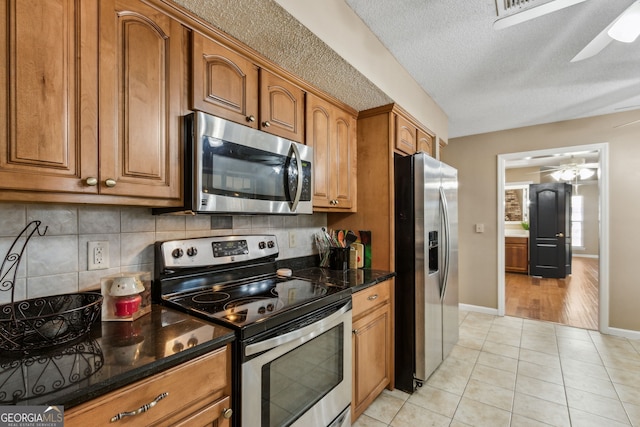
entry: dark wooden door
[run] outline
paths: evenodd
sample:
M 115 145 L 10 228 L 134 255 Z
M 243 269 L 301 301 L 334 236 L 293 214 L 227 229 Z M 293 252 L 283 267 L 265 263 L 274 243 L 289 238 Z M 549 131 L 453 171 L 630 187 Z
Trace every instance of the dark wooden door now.
M 530 214 L 530 236 L 529 240 L 530 250 L 530 260 L 529 275 L 551 278 L 562 278 L 571 273 L 571 259 L 572 255 L 571 240 L 571 199 L 572 189 L 571 184 L 563 183 L 530 184 L 529 194 L 530 202 L 529 210 Z

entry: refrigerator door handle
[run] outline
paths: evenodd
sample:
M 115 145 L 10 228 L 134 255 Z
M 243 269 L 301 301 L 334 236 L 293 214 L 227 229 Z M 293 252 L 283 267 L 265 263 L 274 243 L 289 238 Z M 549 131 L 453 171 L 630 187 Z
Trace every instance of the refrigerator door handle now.
M 450 227 L 448 211 L 448 202 L 444 191 L 442 187 L 439 188 L 440 198 L 440 207 L 444 224 L 444 249 L 443 272 L 441 282 L 441 290 L 440 299 L 443 300 L 446 293 L 447 282 L 448 283 L 450 255 Z

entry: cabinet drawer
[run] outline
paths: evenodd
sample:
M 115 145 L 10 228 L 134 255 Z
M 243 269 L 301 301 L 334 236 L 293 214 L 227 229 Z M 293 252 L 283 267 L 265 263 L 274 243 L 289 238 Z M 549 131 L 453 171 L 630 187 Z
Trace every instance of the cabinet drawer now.
M 229 394 L 227 373 L 229 356 L 226 347 L 176 367 L 117 390 L 71 409 L 65 413 L 65 426 L 94 426 L 109 425 L 122 426 L 163 425 L 170 421 L 179 419 L 220 398 L 225 394 Z M 168 395 L 147 411 L 134 416 L 125 417 L 111 425 L 111 418 L 122 412 L 134 411 L 157 398 L 161 393 L 168 393 Z
M 518 244 L 527 245 L 528 243 L 528 238 L 526 237 L 505 237 L 505 243 L 508 244 Z
M 354 318 L 379 306 L 390 302 L 391 290 L 391 281 L 389 280 L 355 293 L 352 298 L 353 304 L 353 316 Z

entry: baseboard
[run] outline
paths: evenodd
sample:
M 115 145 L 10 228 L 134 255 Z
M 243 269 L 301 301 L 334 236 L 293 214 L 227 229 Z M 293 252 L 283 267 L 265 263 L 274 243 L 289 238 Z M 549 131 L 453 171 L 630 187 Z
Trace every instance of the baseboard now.
M 475 312 L 492 315 L 498 316 L 498 310 L 494 308 L 492 308 L 480 306 L 471 305 L 459 303 L 459 309 L 461 310 Z
M 595 254 L 579 254 L 573 253 L 573 255 L 571 256 L 575 257 L 590 258 L 595 259 L 599 258 L 599 255 Z
M 631 330 L 608 327 L 601 331 L 604 335 L 605 334 L 638 340 L 640 339 L 640 331 Z

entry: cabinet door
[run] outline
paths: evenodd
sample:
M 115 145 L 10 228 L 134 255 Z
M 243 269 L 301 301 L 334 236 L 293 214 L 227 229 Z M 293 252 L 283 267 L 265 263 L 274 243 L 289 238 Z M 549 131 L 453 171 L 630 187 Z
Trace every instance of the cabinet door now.
M 185 34 L 179 22 L 138 0 L 101 0 L 100 5 L 100 72 L 99 85 L 100 119 L 100 194 L 143 197 L 154 199 L 173 199 L 179 205 L 181 194 L 180 181 L 181 156 L 179 127 L 181 112 L 181 92 L 185 66 L 183 53 Z
M 423 152 L 433 157 L 434 155 L 433 149 L 434 147 L 434 137 L 428 134 L 420 129 L 417 129 L 417 152 Z
M 259 129 L 290 140 L 302 143 L 304 135 L 304 91 L 291 83 L 261 68 L 260 73 L 260 120 Z
M 255 128 L 258 128 L 258 67 L 246 58 L 226 48 L 214 41 L 194 31 L 192 50 L 192 73 L 193 87 L 191 99 L 192 109 L 201 111 Z
M 505 237 L 505 270 L 509 272 L 528 273 L 528 238 L 510 237 Z
M 230 408 L 230 398 L 227 396 L 195 412 L 175 423 L 172 427 L 230 427 L 232 410 Z
M 307 94 L 307 120 L 306 143 L 314 149 L 314 195 L 313 204 L 318 210 L 331 211 L 355 210 L 356 202 L 356 182 L 357 176 L 356 165 L 356 118 L 347 112 L 320 98 L 311 94 Z
M 92 35 L 97 27 L 97 3 L 93 0 L 79 2 L 72 0 L 0 0 L 0 57 L 4 62 L 0 69 L 0 187 L 5 189 L 34 190 L 33 200 L 42 200 L 43 192 L 81 192 L 96 193 L 98 188 L 84 184 L 82 177 L 97 176 L 97 54 L 97 40 Z
M 390 370 L 391 324 L 389 304 L 387 303 L 359 320 L 353 323 L 353 365 L 354 369 L 353 384 L 353 394 L 352 405 L 353 419 L 354 421 L 390 382 Z
M 313 166 L 313 204 L 314 208 L 329 208 L 334 205 L 331 179 L 334 172 L 335 166 L 332 157 L 334 154 L 334 148 L 332 148 L 331 129 L 331 105 L 323 100 L 313 95 L 307 94 L 307 106 L 306 119 L 307 123 L 306 144 L 313 148 L 314 161 Z
M 410 155 L 415 154 L 417 145 L 416 139 L 417 135 L 417 128 L 408 120 L 402 116 L 396 114 L 395 149 L 403 153 Z

